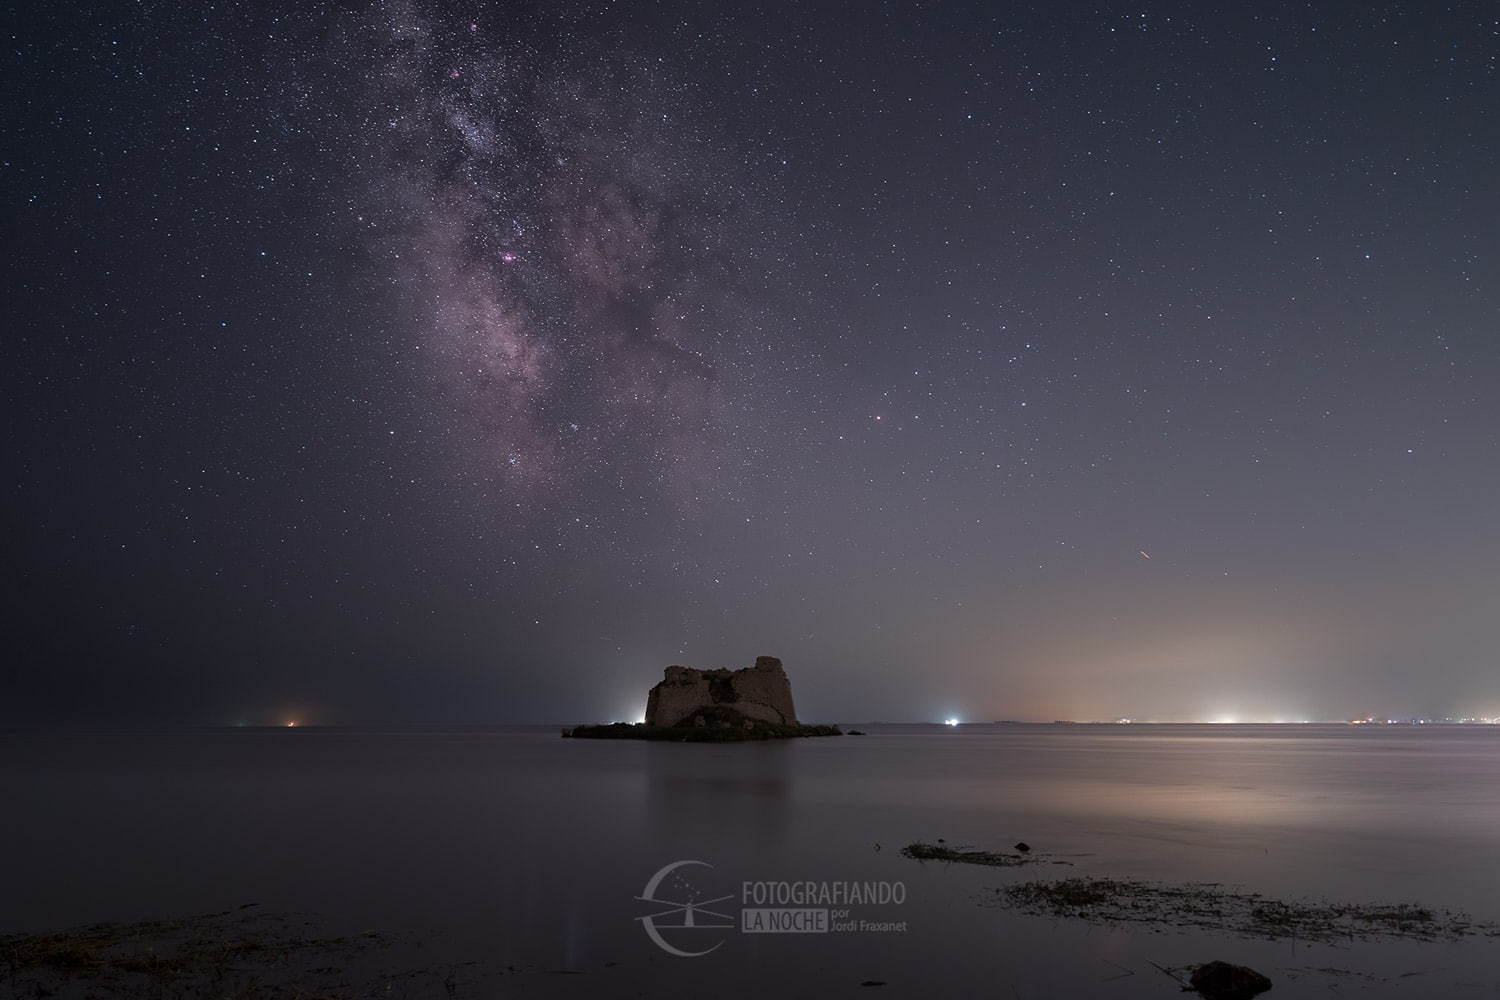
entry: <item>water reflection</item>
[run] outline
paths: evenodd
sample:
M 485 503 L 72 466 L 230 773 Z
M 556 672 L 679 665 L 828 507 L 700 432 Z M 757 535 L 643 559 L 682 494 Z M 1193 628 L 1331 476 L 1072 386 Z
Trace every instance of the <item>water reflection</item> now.
M 792 798 L 791 746 L 783 741 L 763 744 L 743 744 L 710 749 L 702 745 L 648 744 L 645 760 L 647 837 L 659 843 L 696 843 L 707 848 L 731 831 L 735 840 L 759 852 L 784 847 Z
M 976 905 L 996 886 L 1037 873 L 916 864 L 898 856 L 900 845 L 921 838 L 1002 850 L 1019 839 L 1067 864 L 1056 872 L 1224 882 L 1275 895 L 1420 902 L 1498 919 L 1486 873 L 1500 868 L 1500 731 L 1406 733 L 1259 727 L 963 727 L 941 732 L 870 726 L 868 737 L 721 746 L 559 740 L 554 732 L 277 732 L 273 734 L 0 734 L 0 798 L 21 821 L 0 825 L 0 854 L 21 859 L 0 901 L 0 933 L 213 910 L 255 899 L 274 909 L 319 913 L 335 926 L 420 931 L 497 971 L 514 966 L 584 974 L 543 979 L 530 995 L 660 994 L 671 986 L 693 996 L 706 974 L 724 996 L 760 995 L 791 977 L 819 995 L 862 995 L 861 980 L 890 981 L 882 996 L 916 996 L 945 987 L 968 996 L 984 985 L 1001 995 L 1160 995 L 1163 985 L 1145 960 L 1171 965 L 1215 956 L 1212 938 L 1158 937 L 1024 918 Z M 903 879 L 909 890 L 907 935 L 732 939 L 703 966 L 675 964 L 640 932 L 638 894 L 660 866 L 689 857 L 710 864 L 727 879 Z M 1248 960 L 1309 966 L 1323 958 L 1283 955 L 1275 944 L 1235 945 Z M 1373 968 L 1365 952 L 1326 959 L 1343 967 Z M 1410 948 L 1381 951 L 1398 977 Z M 1120 966 L 1136 969 L 1136 977 L 1102 985 Z M 1443 963 L 1460 971 L 1475 960 L 1443 953 Z

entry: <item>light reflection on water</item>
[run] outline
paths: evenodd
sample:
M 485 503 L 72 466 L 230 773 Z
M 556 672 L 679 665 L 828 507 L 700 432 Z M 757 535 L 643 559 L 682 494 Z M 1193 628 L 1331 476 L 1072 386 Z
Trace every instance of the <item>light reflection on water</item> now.
M 1289 971 L 1322 963 L 1398 977 L 1414 963 L 1494 986 L 1496 941 L 1332 949 L 1061 924 L 981 907 L 993 887 L 1024 878 L 1083 873 L 1231 883 L 1281 897 L 1414 901 L 1500 920 L 1493 873 L 1500 870 L 1500 730 L 1486 728 L 866 726 L 869 736 L 730 746 L 560 740 L 553 729 L 210 731 L 155 733 L 0 733 L 0 798 L 21 821 L 0 825 L 0 849 L 17 864 L 0 905 L 0 933 L 220 909 L 243 902 L 318 914 L 332 923 L 410 931 L 489 970 L 571 970 L 584 975 L 536 978 L 531 995 L 588 995 L 714 980 L 724 995 L 749 995 L 796 977 L 827 992 L 859 994 L 862 980 L 887 981 L 886 996 L 987 984 L 1025 996 L 1092 994 L 1111 975 L 1109 996 L 1158 996 L 1173 985 L 1149 968 L 1227 957 Z M 703 860 L 730 886 L 745 880 L 902 880 L 910 895 L 888 918 L 909 922 L 903 935 L 732 936 L 710 957 L 684 961 L 657 951 L 641 931 L 639 893 L 657 868 L 679 859 Z M 938 839 L 999 851 L 1022 839 L 1054 863 L 1013 871 L 913 863 L 897 855 L 903 843 Z M 1282 972 L 1277 995 L 1326 995 L 1329 982 Z M 1363 995 L 1427 995 L 1394 979 Z

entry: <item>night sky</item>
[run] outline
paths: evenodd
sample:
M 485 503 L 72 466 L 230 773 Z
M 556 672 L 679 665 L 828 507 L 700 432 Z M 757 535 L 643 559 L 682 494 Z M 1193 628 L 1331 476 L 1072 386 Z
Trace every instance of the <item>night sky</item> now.
M 665 665 L 746 667 L 760 654 L 784 659 L 803 720 L 1223 720 L 1500 715 L 1500 18 L 1494 5 L 1245 5 L 880 2 L 387 3 L 21 5 L 6 12 L 0 163 L 3 233 L 4 622 L 0 725 L 579 722 L 638 718 Z

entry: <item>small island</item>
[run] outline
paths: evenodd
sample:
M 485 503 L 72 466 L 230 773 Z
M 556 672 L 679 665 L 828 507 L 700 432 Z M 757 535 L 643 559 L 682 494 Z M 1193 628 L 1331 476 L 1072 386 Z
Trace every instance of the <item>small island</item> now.
M 701 742 L 720 742 L 842 735 L 837 726 L 800 724 L 796 718 L 790 683 L 779 658 L 760 655 L 753 666 L 733 671 L 725 669 L 703 670 L 676 665 L 666 667 L 664 678 L 649 691 L 644 722 L 578 726 L 562 733 L 575 738 L 638 739 Z

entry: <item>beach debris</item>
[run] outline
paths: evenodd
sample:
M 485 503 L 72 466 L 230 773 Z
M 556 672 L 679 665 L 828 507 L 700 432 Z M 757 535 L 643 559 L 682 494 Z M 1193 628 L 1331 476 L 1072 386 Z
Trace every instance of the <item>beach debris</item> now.
M 272 998 L 347 996 L 351 987 L 371 996 L 395 983 L 420 995 L 439 995 L 431 988 L 439 972 L 419 966 L 395 972 L 390 961 L 404 955 L 410 944 L 369 929 L 336 935 L 306 918 L 291 914 L 263 912 L 257 904 L 243 904 L 236 909 L 169 919 L 104 924 L 33 934 L 0 935 L 0 977 L 14 996 L 208 997 L 249 996 Z M 466 962 L 462 977 L 470 980 L 478 963 Z M 445 981 L 457 985 L 460 966 L 454 966 Z
M 1494 923 L 1477 922 L 1465 914 L 1437 910 L 1413 904 L 1358 904 L 1303 900 L 1283 901 L 1215 883 L 1188 883 L 1177 885 L 1098 876 L 1083 876 L 1059 880 L 1035 880 L 995 889 L 1000 905 L 1034 915 L 1109 924 L 1136 924 L 1154 928 L 1201 928 L 1227 932 L 1250 938 L 1287 939 L 1333 943 L 1361 940 L 1453 940 L 1472 935 L 1498 936 L 1500 931 Z
M 1017 866 L 1040 861 L 1040 858 L 1033 858 L 1026 855 L 948 847 L 940 837 L 936 845 L 918 841 L 907 845 L 900 850 L 901 856 L 920 861 L 932 860 L 1000 867 Z
M 1022 841 L 1014 845 L 1015 850 L 1023 854 L 1027 853 L 1031 850 L 1030 845 L 1023 841 Z
M 1273 984 L 1268 977 L 1248 967 L 1215 960 L 1199 966 L 1192 972 L 1189 981 L 1192 989 L 1209 1000 L 1247 1000 L 1271 989 Z

